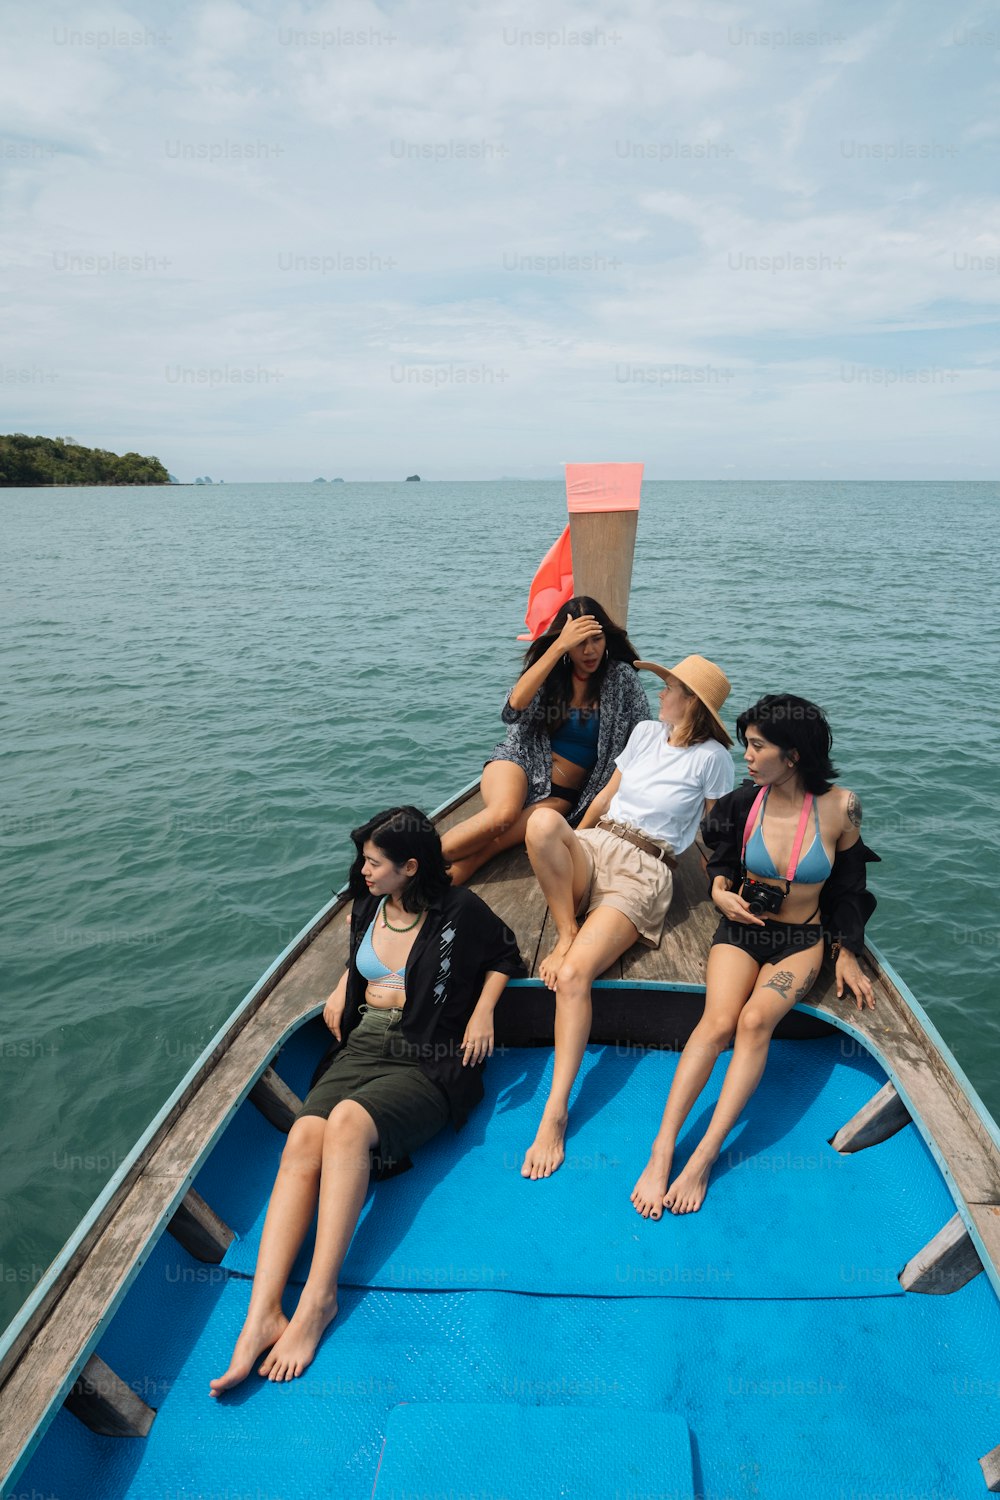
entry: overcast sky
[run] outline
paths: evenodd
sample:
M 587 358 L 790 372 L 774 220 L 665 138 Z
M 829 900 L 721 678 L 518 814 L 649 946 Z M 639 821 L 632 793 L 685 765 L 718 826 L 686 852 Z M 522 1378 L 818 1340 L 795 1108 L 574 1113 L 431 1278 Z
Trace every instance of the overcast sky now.
M 125 6 L 20 2 L 5 7 L 0 87 L 1 265 L 8 298 L 0 347 L 0 430 L 72 436 L 85 444 L 156 454 L 176 476 L 229 479 L 559 477 L 564 460 L 643 460 L 648 478 L 995 478 L 1000 294 L 1000 17 L 994 7 L 877 0 L 764 4 L 629 0 L 600 9 L 409 0 L 391 4 L 236 1 Z

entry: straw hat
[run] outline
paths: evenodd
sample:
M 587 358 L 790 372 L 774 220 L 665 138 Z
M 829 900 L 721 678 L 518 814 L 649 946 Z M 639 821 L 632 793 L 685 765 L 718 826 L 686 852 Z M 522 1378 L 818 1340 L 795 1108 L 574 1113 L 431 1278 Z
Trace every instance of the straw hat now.
M 717 665 L 700 655 L 689 655 L 675 666 L 668 669 L 649 661 L 637 661 L 633 664 L 636 669 L 649 669 L 665 681 L 669 675 L 676 678 L 698 697 L 731 743 L 731 739 L 719 713 L 731 690 L 731 685 L 727 677 Z

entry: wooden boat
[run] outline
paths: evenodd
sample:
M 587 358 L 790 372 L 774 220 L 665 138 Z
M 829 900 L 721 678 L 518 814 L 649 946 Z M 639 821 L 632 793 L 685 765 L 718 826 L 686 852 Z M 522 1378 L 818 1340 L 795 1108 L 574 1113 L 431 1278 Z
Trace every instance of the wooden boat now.
M 674 1059 L 701 1011 L 707 950 L 715 921 L 697 848 L 682 857 L 670 921 L 659 950 L 632 950 L 595 985 L 592 1042 L 571 1120 L 567 1165 L 550 1183 L 524 1183 L 505 1144 L 529 1141 L 552 1043 L 553 999 L 533 976 L 548 941 L 546 905 L 520 850 L 488 865 L 474 884 L 515 931 L 532 977 L 510 985 L 498 1014 L 492 1114 L 484 1105 L 464 1135 L 427 1146 L 414 1173 L 378 1186 L 379 1214 L 363 1220 L 345 1268 L 343 1310 L 306 1377 L 283 1387 L 252 1379 L 222 1403 L 206 1398 L 241 1320 L 266 1191 L 322 1034 L 321 1008 L 347 957 L 347 902 L 342 894 L 318 912 L 264 974 L 175 1090 L 0 1342 L 0 1472 L 4 1496 L 306 1499 L 313 1496 L 582 1497 L 761 1497 L 967 1496 L 1000 1489 L 1000 1418 L 991 1360 L 1000 1328 L 1000 1132 L 921 1007 L 874 945 L 865 952 L 878 1000 L 870 1013 L 836 999 L 831 966 L 778 1030 L 766 1077 L 702 1214 L 652 1224 L 637 1218 L 626 1198 L 645 1156 Z M 573 554 L 596 559 L 585 586 L 623 613 L 628 573 L 608 571 L 607 518 L 591 516 Z M 436 811 L 442 831 L 480 806 L 475 782 Z

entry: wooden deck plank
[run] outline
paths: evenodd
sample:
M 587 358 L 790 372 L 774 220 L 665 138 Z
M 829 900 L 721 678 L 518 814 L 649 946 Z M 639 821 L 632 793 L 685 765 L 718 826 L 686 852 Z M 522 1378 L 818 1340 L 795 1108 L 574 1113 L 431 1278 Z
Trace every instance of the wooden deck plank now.
M 1000 1491 L 1000 1444 L 979 1460 L 988 1492 L 993 1493 Z
M 65 1402 L 66 1408 L 96 1434 L 113 1437 L 144 1437 L 148 1435 L 157 1412 L 139 1397 L 114 1371 L 95 1355 L 91 1357 Z
M 959 1290 L 983 1270 L 982 1263 L 968 1230 L 960 1215 L 956 1212 L 937 1234 L 908 1261 L 899 1274 L 899 1282 L 906 1291 L 920 1294 L 947 1295 Z
M 911 1123 L 911 1117 L 893 1084 L 889 1081 L 833 1135 L 830 1144 L 840 1154 L 851 1154 L 881 1143 Z

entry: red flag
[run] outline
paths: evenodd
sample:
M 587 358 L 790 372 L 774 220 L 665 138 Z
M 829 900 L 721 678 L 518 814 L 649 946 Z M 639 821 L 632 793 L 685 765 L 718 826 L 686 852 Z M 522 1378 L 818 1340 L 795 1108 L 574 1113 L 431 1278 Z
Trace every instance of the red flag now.
M 540 564 L 530 587 L 525 620 L 528 633 L 517 636 L 517 640 L 535 640 L 546 630 L 560 608 L 573 597 L 574 588 L 569 524 L 548 551 Z

